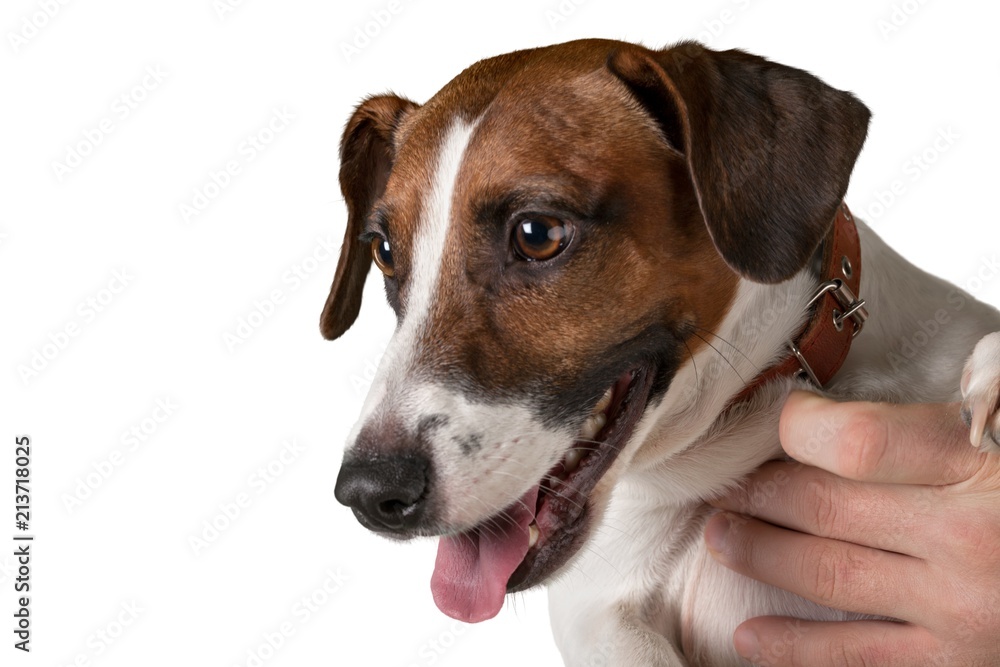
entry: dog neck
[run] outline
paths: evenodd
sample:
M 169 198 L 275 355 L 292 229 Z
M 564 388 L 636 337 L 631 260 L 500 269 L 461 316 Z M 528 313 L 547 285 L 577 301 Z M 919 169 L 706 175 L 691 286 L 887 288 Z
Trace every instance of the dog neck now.
M 677 372 L 663 400 L 646 414 L 634 437 L 635 448 L 625 452 L 621 460 L 628 478 L 663 486 L 660 497 L 672 502 L 705 498 L 780 453 L 776 426 L 782 400 L 796 380 L 789 378 L 762 385 L 749 397 L 734 404 L 732 400 L 763 370 L 783 361 L 789 352 L 787 344 L 809 319 L 807 305 L 816 288 L 816 274 L 806 269 L 780 285 L 765 285 L 741 279 L 732 307 L 714 335 L 705 334 L 706 342 Z M 722 437 L 731 431 L 767 423 L 769 438 L 748 433 L 745 441 L 729 447 L 721 443 L 740 439 Z M 728 452 L 717 451 L 724 445 Z
M 864 299 L 858 296 L 862 270 L 860 239 L 853 217 L 845 204 L 841 204 L 826 239 L 817 252 L 820 256 L 817 271 L 819 285 L 809 303 L 811 314 L 803 329 L 790 339 L 788 345 L 789 352 L 784 359 L 760 373 L 733 399 L 733 404 L 747 400 L 761 387 L 783 377 L 797 376 L 808 380 L 817 388 L 824 388 L 841 368 L 849 353 L 854 337 L 861 332 L 868 315 Z
M 678 371 L 661 403 L 647 414 L 636 435 L 637 446 L 627 464 L 628 475 L 646 476 L 669 487 L 666 497 L 701 498 L 750 472 L 764 461 L 780 456 L 776 425 L 782 402 L 791 387 L 812 375 L 813 388 L 820 388 L 832 379 L 848 356 L 854 333 L 863 324 L 864 308 L 859 307 L 857 324 L 842 316 L 855 304 L 864 304 L 853 296 L 860 291 L 860 243 L 855 224 L 846 207 L 841 207 L 828 239 L 817 252 L 817 259 L 790 280 L 774 286 L 741 280 L 731 307 L 717 331 L 703 336 L 704 344 Z M 829 288 L 835 281 L 846 289 L 848 303 L 844 303 L 844 289 Z M 705 447 L 710 441 L 714 454 L 706 456 Z M 806 352 L 800 357 L 794 356 L 793 349 Z M 720 468 L 718 461 L 729 462 Z
M 741 280 L 729 311 L 713 336 L 679 369 L 662 401 L 647 413 L 622 458 L 622 488 L 655 485 L 660 498 L 675 504 L 704 500 L 733 485 L 764 462 L 783 457 L 776 424 L 789 389 L 811 387 L 796 377 L 775 380 L 757 388 L 747 400 L 731 402 L 762 370 L 782 362 L 788 356 L 788 344 L 809 319 L 808 303 L 822 280 L 817 261 L 791 279 L 775 286 Z M 839 371 L 822 392 L 839 400 L 865 400 L 906 402 L 945 402 L 958 400 L 959 375 L 971 344 L 1000 325 L 998 312 L 949 283 L 920 270 L 894 251 L 861 221 L 856 221 L 865 267 L 858 294 L 866 300 L 870 316 Z

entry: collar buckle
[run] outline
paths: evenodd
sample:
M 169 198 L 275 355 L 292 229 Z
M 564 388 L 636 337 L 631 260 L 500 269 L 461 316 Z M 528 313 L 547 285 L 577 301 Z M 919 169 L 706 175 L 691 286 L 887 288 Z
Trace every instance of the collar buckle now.
M 807 304 L 809 309 L 827 294 L 833 297 L 839 307 L 832 310 L 832 321 L 835 328 L 838 332 L 842 331 L 845 321 L 850 319 L 853 324 L 852 338 L 857 336 L 862 330 L 869 315 L 866 306 L 866 301 L 857 297 L 846 283 L 835 278 L 821 284 Z M 794 341 L 789 341 L 788 346 L 801 368 L 800 374 L 807 378 L 818 388 L 822 389 L 823 385 L 803 354 Z
M 807 304 L 807 308 L 811 307 L 826 294 L 830 293 L 837 302 L 840 308 L 833 311 L 833 322 L 837 331 L 842 331 L 845 320 L 850 318 L 854 325 L 852 337 L 856 337 L 861 331 L 869 315 L 866 307 L 866 301 L 857 297 L 846 283 L 836 278 L 821 284 L 813 296 Z
M 805 309 L 808 315 L 800 331 L 786 343 L 791 353 L 781 361 L 761 372 L 731 400 L 732 404 L 748 399 L 757 388 L 779 377 L 797 376 L 801 379 L 810 381 L 819 390 L 836 375 L 849 354 L 853 338 L 861 332 L 869 315 L 865 300 L 859 298 L 862 257 L 860 239 L 853 217 L 845 204 L 841 203 L 825 242 L 820 275 L 826 278 L 814 291 Z M 845 325 L 849 321 L 852 328 L 845 331 Z

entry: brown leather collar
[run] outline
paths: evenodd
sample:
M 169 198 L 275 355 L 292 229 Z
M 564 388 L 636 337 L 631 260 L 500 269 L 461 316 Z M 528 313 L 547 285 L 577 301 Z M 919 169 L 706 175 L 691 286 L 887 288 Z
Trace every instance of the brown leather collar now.
M 847 357 L 853 339 L 861 330 L 868 316 L 864 300 L 858 297 L 862 264 L 860 243 L 856 226 L 847 205 L 842 203 L 839 208 L 829 235 L 825 241 L 820 285 L 808 306 L 813 313 L 798 335 L 788 345 L 790 354 L 783 360 L 762 372 L 735 397 L 731 404 L 738 403 L 750 397 L 757 388 L 780 377 L 798 375 L 821 389 L 833 378 Z

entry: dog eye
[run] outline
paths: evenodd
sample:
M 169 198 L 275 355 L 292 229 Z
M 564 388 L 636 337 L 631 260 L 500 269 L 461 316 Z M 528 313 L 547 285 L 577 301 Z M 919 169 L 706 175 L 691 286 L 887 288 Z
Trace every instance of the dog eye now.
M 538 215 L 520 220 L 514 228 L 513 241 L 513 247 L 516 254 L 522 259 L 528 261 L 542 261 L 550 259 L 562 252 L 569 243 L 572 229 L 569 224 L 549 216 Z
M 394 273 L 394 269 L 392 253 L 388 240 L 380 237 L 377 237 L 372 240 L 371 248 L 374 261 L 379 270 L 387 277 L 393 277 Z

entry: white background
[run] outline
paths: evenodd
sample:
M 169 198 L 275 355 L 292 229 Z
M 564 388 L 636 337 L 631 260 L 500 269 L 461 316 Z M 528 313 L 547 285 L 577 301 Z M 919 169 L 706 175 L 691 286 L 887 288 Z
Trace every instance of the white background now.
M 317 320 L 336 266 L 321 244 L 340 245 L 346 212 L 337 184 L 337 147 L 343 123 L 363 95 L 391 90 L 422 102 L 467 65 L 497 53 L 587 36 L 623 38 L 656 46 L 696 37 L 716 48 L 740 47 L 812 71 L 836 87 L 853 90 L 874 111 L 874 120 L 847 199 L 852 208 L 908 258 L 995 304 L 1000 302 L 1000 280 L 976 277 L 1000 248 L 996 207 L 998 4 L 985 2 L 726 0 L 704 3 L 609 0 L 487 3 L 400 0 L 398 13 L 349 59 L 344 50 L 388 0 L 347 3 L 249 0 L 226 12 L 220 2 L 71 1 L 47 19 L 33 0 L 6 0 L 0 13 L 0 330 L 3 450 L 0 466 L 0 663 L 43 665 L 249 665 L 262 644 L 265 665 L 557 665 L 543 593 L 518 596 L 495 620 L 471 628 L 455 624 L 435 610 L 429 590 L 435 543 L 395 544 L 368 535 L 332 496 L 344 438 L 361 405 L 364 380 L 394 325 L 378 280 L 371 280 L 359 323 L 335 344 L 320 339 Z M 29 656 L 13 649 L 13 439 L 27 433 L 33 441 L 33 651 Z M 232 159 L 241 171 L 190 221 L 180 211 Z M 277 289 L 283 301 L 232 351 L 225 338 Z M 251 502 L 197 555 L 189 539 L 202 533 L 243 492 Z M 295 116 L 251 161 L 244 141 L 267 127 L 276 109 Z M 112 129 L 68 174 L 54 169 L 106 120 Z M 292 439 L 301 451 L 262 487 L 256 474 Z M 295 631 L 274 653 L 263 642 L 285 623 Z M 158 399 L 179 406 L 160 424 L 152 420 Z M 107 289 L 116 271 L 126 271 L 128 285 L 113 295 Z M 134 427 L 149 432 L 133 449 L 122 435 Z M 322 602 L 307 617 L 296 604 L 310 595 Z M 36 375 L 24 374 L 36 353 L 49 355 Z M 913 156 L 927 152 L 934 164 L 914 171 Z M 947 131 L 958 136 L 940 152 L 934 138 Z M 147 67 L 165 72 L 160 83 L 146 77 Z M 134 602 L 141 610 L 133 621 L 122 608 Z M 123 93 L 135 106 L 123 119 Z M 901 194 L 885 205 L 894 180 Z M 105 300 L 92 314 L 87 299 Z M 109 646 L 97 631 L 117 634 Z

